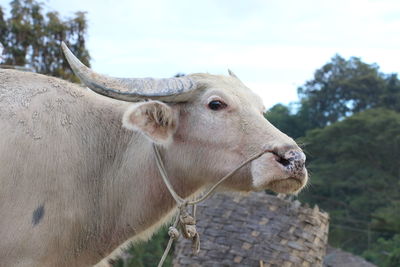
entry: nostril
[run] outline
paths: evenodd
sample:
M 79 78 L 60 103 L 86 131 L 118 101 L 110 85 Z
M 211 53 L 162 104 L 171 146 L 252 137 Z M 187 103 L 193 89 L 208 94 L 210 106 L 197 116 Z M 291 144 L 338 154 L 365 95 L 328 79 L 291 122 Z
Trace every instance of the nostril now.
M 275 160 L 283 166 L 287 168 L 293 168 L 291 167 L 298 169 L 303 168 L 305 164 L 305 157 L 304 153 L 300 151 L 290 150 L 283 154 L 282 154 L 276 151 L 272 152 L 275 156 Z
M 277 162 L 278 162 L 285 167 L 289 166 L 291 163 L 291 161 L 279 156 L 278 157 Z
M 303 152 L 299 151 L 290 151 L 285 154 L 285 158 L 287 158 L 291 161 L 293 161 L 296 165 L 303 166 L 304 166 L 306 158 Z
M 276 161 L 278 162 L 285 167 L 289 166 L 291 164 L 291 160 L 292 158 L 287 159 L 283 157 L 276 152 L 272 152 L 275 156 L 276 157 Z

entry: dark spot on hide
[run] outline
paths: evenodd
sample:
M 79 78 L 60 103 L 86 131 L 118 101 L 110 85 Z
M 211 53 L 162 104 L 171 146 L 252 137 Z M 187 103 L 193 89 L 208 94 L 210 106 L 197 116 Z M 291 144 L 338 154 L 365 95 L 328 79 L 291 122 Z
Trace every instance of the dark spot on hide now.
M 35 209 L 32 215 L 32 225 L 35 226 L 41 221 L 43 217 L 45 212 L 43 203 L 42 205 L 41 205 Z

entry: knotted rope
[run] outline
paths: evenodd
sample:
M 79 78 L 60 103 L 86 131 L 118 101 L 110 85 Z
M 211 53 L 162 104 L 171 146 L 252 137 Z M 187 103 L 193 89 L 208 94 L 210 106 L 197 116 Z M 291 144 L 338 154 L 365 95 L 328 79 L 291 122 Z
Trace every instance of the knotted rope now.
M 265 150 L 255 154 L 249 158 L 232 171 L 223 177 L 209 189 L 209 190 L 196 200 L 190 201 L 184 199 L 177 194 L 170 182 L 163 163 L 158 147 L 153 143 L 153 148 L 158 169 L 164 182 L 170 193 L 176 202 L 178 207 L 178 214 L 175 219 L 173 225 L 169 227 L 168 235 L 170 236 L 167 246 L 157 267 L 162 267 L 163 264 L 168 254 L 173 242 L 178 239 L 181 233 L 185 239 L 192 239 L 192 245 L 193 253 L 196 254 L 200 251 L 200 237 L 196 227 L 196 205 L 210 197 L 217 187 L 226 180 L 234 175 L 237 171 L 250 162 L 258 158 L 267 152 L 274 153 L 270 150 Z M 187 210 L 187 206 L 192 206 L 192 216 Z M 177 229 L 179 224 L 180 231 Z

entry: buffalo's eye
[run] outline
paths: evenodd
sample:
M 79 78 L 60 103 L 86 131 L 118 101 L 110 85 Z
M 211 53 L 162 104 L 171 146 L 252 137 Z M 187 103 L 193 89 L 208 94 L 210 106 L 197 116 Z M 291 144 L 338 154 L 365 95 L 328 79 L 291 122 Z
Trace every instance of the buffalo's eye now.
M 227 107 L 227 104 L 219 100 L 214 100 L 210 102 L 209 101 L 208 107 L 212 110 L 219 110 L 223 109 Z

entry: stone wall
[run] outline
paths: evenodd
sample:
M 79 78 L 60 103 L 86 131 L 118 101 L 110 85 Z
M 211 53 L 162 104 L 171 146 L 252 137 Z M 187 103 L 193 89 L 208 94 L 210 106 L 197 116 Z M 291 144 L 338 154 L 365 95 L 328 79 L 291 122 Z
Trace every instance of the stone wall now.
M 325 255 L 329 223 L 328 214 L 319 210 L 317 206 L 312 208 L 301 206 L 299 202 L 286 200 L 262 192 L 251 194 L 247 196 L 239 196 L 233 197 L 227 194 L 217 194 L 197 208 L 197 226 L 201 239 L 201 252 L 196 256 L 192 255 L 190 242 L 181 238 L 175 244 L 173 267 L 188 266 L 258 266 L 321 266 Z

